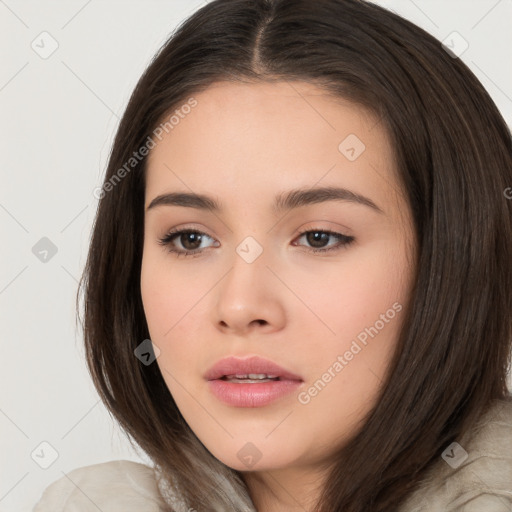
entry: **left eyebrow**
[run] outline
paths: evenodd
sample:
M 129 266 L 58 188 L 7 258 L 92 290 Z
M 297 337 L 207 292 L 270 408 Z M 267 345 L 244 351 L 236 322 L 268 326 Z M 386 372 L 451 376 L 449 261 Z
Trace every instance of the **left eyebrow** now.
M 319 187 L 321 188 L 303 189 L 294 189 L 277 195 L 272 206 L 272 210 L 276 214 L 289 210 L 312 204 L 321 203 L 329 201 L 345 201 L 363 205 L 372 209 L 380 214 L 384 214 L 383 210 L 370 199 L 367 197 L 344 188 L 332 187 Z M 223 208 L 214 198 L 201 194 L 182 192 L 174 192 L 160 195 L 154 198 L 145 210 L 148 211 L 153 208 L 164 205 L 173 206 L 179 206 L 198 209 L 222 214 Z
M 277 196 L 273 206 L 273 210 L 276 214 L 306 205 L 331 201 L 344 201 L 364 205 L 384 215 L 383 210 L 367 197 L 344 188 L 332 187 L 319 187 L 321 188 L 303 189 L 292 190 Z

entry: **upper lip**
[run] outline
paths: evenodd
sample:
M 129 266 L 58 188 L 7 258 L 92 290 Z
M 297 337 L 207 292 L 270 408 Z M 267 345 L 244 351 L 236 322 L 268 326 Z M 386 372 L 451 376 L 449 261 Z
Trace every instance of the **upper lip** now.
M 303 381 L 301 377 L 281 367 L 272 361 L 258 356 L 253 356 L 245 358 L 239 358 L 234 356 L 230 356 L 222 359 L 217 362 L 208 370 L 204 376 L 205 380 L 213 380 L 221 378 L 228 375 L 264 374 L 277 376 L 281 379 Z

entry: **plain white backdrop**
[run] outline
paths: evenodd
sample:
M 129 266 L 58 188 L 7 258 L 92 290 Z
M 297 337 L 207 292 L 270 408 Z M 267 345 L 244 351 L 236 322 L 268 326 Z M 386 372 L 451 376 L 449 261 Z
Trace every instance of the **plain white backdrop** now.
M 0 0 L 1 65 L 0 82 L 2 185 L 0 189 L 0 221 L 3 245 L 0 272 L 1 346 L 0 371 L 0 512 L 30 511 L 47 485 L 76 467 L 117 459 L 148 462 L 144 455 L 133 450 L 99 400 L 86 369 L 81 342 L 81 330 L 75 322 L 75 294 L 86 256 L 97 201 L 92 192 L 101 185 L 114 134 L 131 92 L 152 57 L 180 22 L 206 3 L 202 0 L 71 0 L 65 1 Z M 512 76 L 510 49 L 512 45 L 512 0 L 375 0 L 416 23 L 438 39 L 452 44 L 489 92 L 508 123 L 512 127 Z M 49 251 L 44 262 L 37 250 L 43 246 Z

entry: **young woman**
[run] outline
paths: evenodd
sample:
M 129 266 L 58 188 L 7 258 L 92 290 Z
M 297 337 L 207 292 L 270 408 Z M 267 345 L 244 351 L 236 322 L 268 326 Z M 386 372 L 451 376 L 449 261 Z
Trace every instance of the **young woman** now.
M 103 401 L 133 441 L 154 461 L 154 467 L 121 460 L 76 469 L 47 488 L 35 511 L 95 510 L 154 511 L 319 511 L 323 512 L 506 511 L 512 509 L 512 398 L 506 384 L 512 337 L 512 144 L 510 131 L 487 92 L 462 61 L 428 33 L 379 6 L 356 0 L 213 0 L 184 22 L 157 55 L 137 85 L 119 127 L 103 185 L 82 285 L 85 292 L 84 332 L 88 366 Z

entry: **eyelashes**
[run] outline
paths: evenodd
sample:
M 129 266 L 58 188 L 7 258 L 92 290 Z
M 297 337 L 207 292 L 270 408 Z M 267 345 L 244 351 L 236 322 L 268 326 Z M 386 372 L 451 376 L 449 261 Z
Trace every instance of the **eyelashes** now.
M 158 243 L 166 248 L 169 253 L 174 253 L 179 257 L 184 257 L 196 255 L 203 252 L 203 249 L 194 249 L 190 250 L 184 249 L 177 249 L 174 245 L 175 239 L 184 237 L 186 235 L 192 236 L 194 241 L 202 242 L 203 237 L 211 238 L 210 236 L 198 230 L 186 229 L 181 229 L 177 230 L 172 230 L 166 234 L 163 238 L 159 239 Z
M 184 228 L 170 231 L 162 238 L 158 238 L 158 243 L 165 248 L 168 252 L 173 254 L 177 257 L 188 257 L 199 256 L 204 252 L 204 248 L 197 248 L 189 249 L 176 247 L 175 241 L 178 241 L 182 246 L 190 243 L 194 244 L 197 243 L 201 244 L 204 238 L 213 239 L 205 233 L 197 230 Z M 307 252 L 316 253 L 326 253 L 330 251 L 336 252 L 345 248 L 351 244 L 356 238 L 329 230 L 321 229 L 309 229 L 300 232 L 296 240 L 306 237 L 308 243 L 317 243 L 333 237 L 339 241 L 334 245 L 320 248 L 315 247 L 309 248 Z M 294 242 L 293 245 L 298 245 Z

